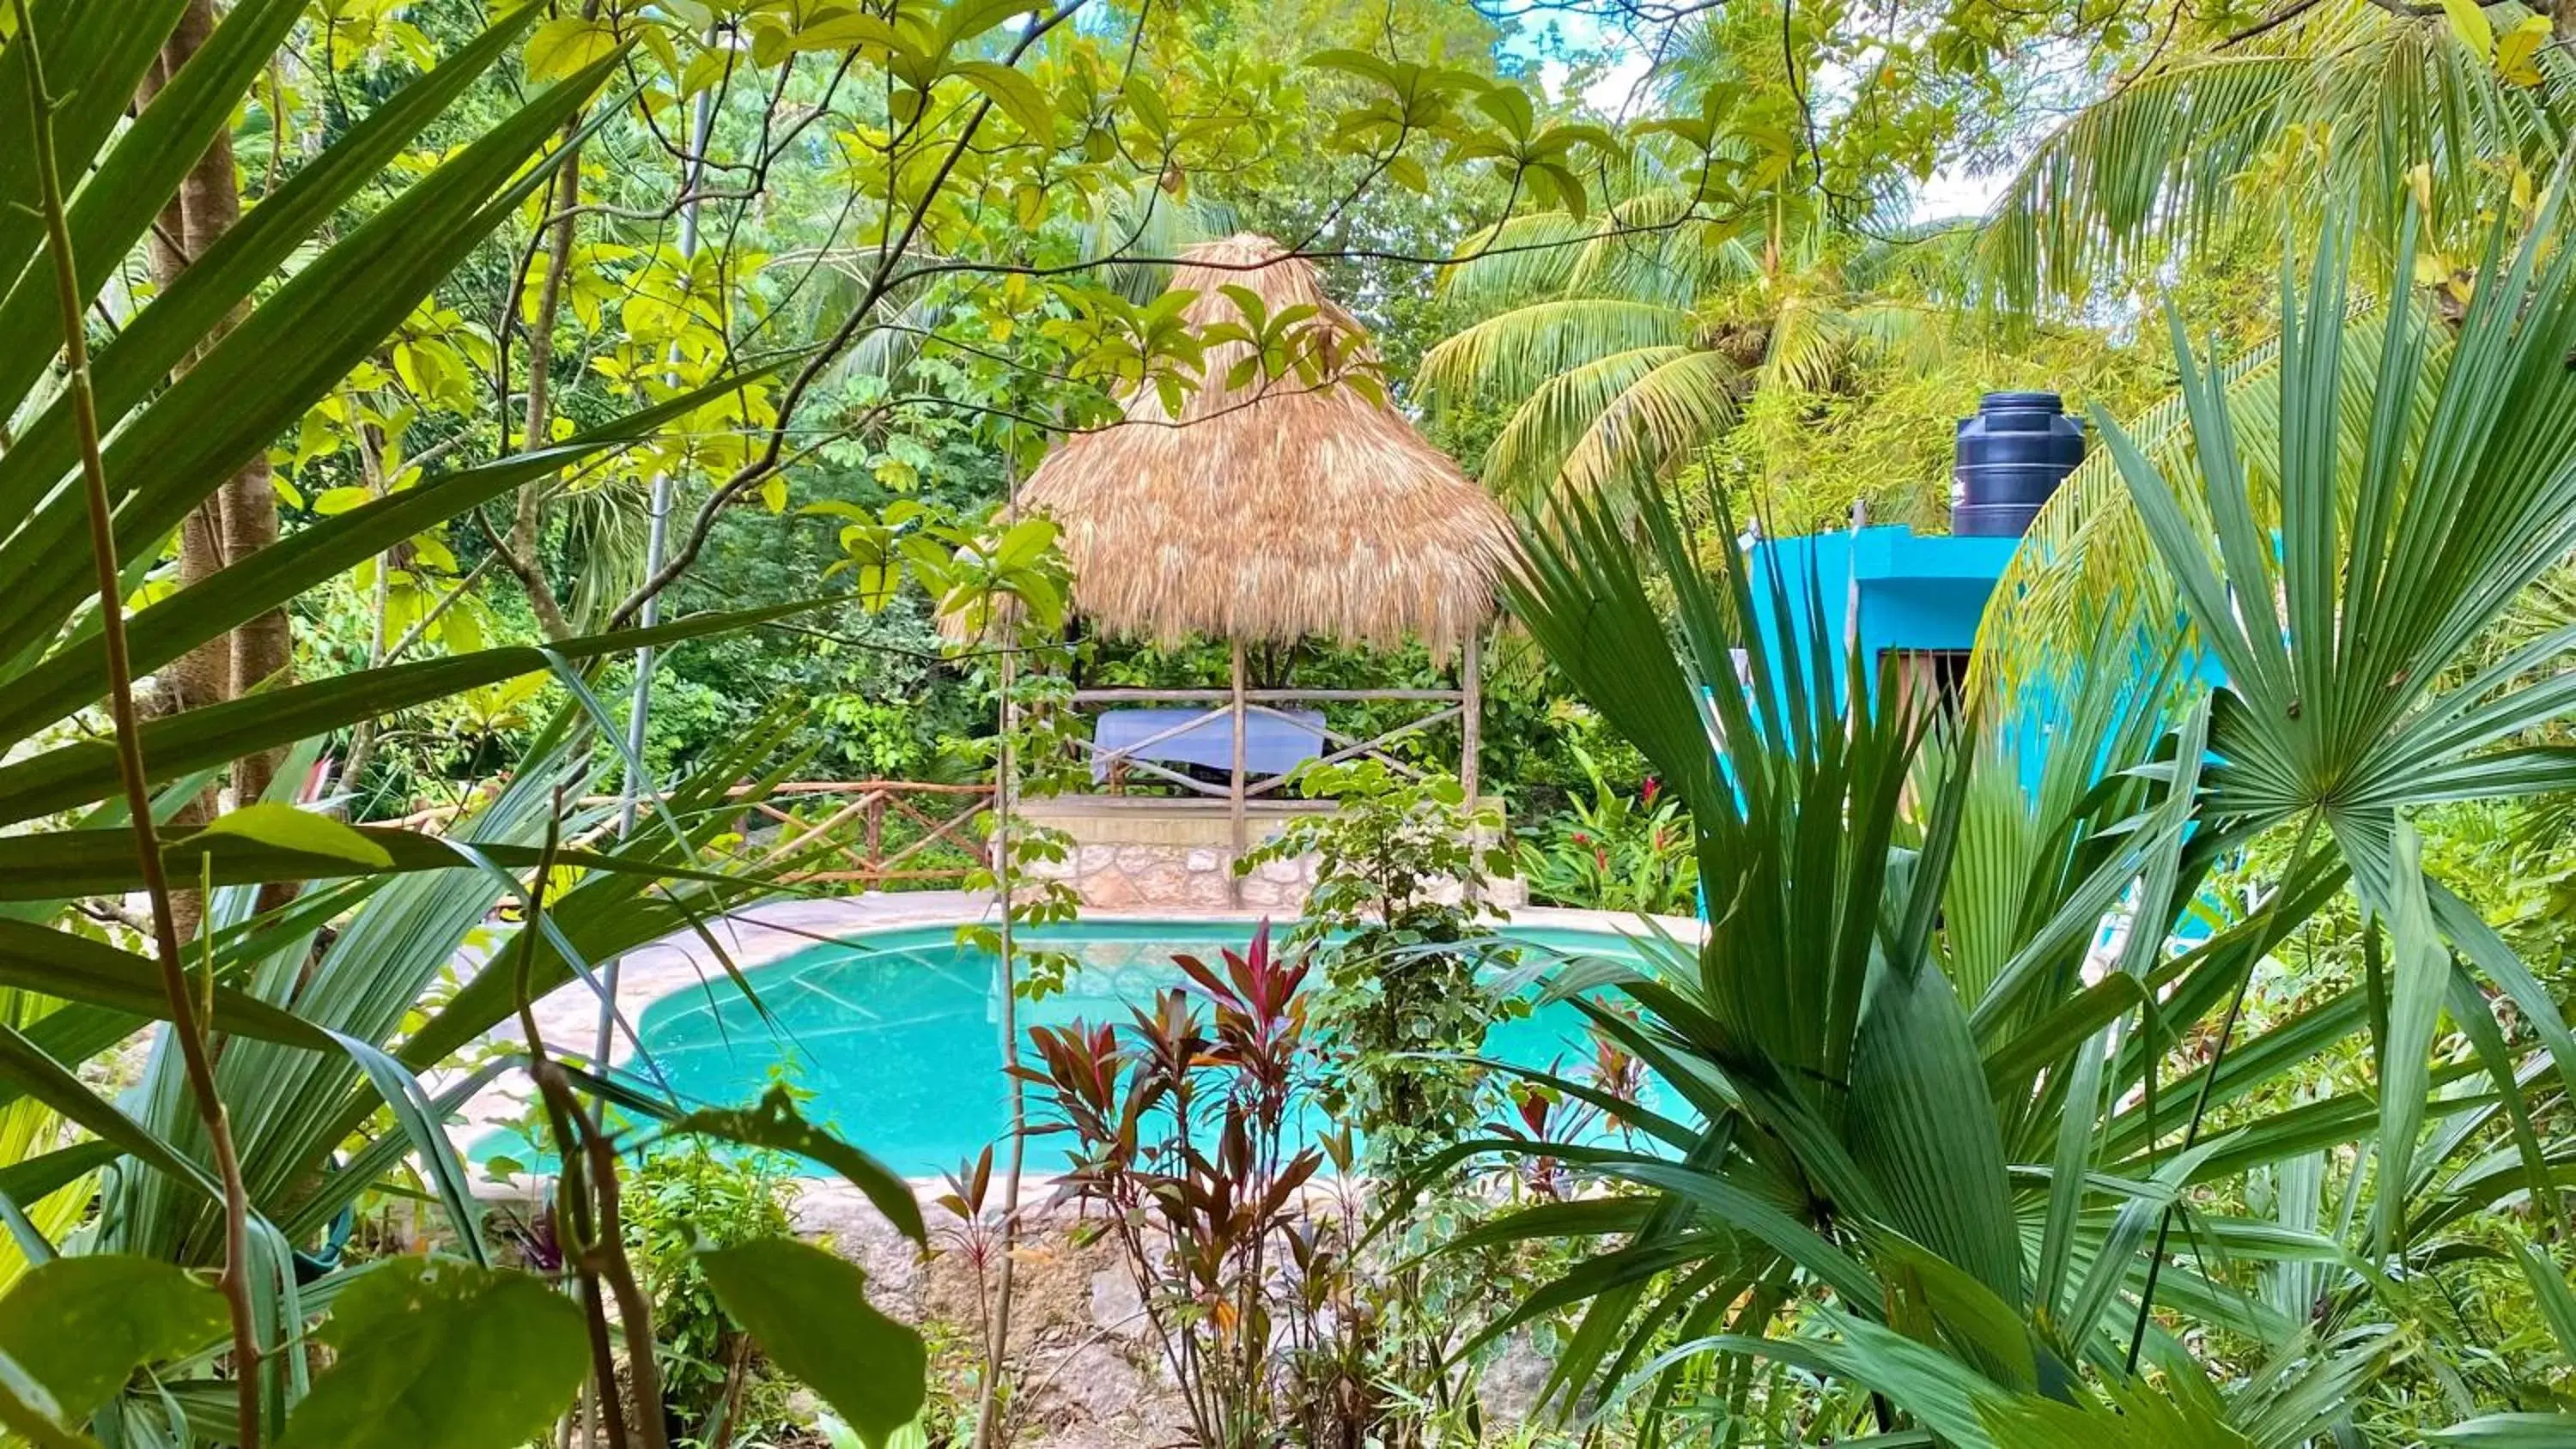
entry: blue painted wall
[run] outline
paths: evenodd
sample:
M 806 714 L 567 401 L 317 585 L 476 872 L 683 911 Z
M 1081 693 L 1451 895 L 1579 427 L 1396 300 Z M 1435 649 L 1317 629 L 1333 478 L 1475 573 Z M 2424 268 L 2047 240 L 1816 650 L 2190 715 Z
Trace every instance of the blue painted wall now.
M 1874 679 L 1877 656 L 1887 649 L 1963 650 L 1972 647 L 1986 602 L 2019 542 L 2019 538 L 1918 536 L 1904 525 L 1880 525 L 1861 529 L 1757 542 L 1748 554 L 1755 614 L 1774 658 L 1804 658 L 1805 632 L 1819 612 L 1837 661 L 1854 630 L 1850 615 L 1856 593 L 1859 608 L 1857 639 L 1865 668 Z M 1839 703 L 1843 682 L 1838 665 L 1832 684 Z

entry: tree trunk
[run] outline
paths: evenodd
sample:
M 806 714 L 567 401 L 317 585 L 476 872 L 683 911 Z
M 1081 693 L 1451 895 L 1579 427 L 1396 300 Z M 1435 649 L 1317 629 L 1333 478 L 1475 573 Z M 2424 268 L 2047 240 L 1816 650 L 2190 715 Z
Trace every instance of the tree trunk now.
M 190 588 L 278 540 L 279 519 L 270 466 L 264 454 L 245 465 L 185 519 L 180 532 L 180 582 Z M 162 709 L 176 711 L 231 700 L 285 675 L 292 664 L 289 619 L 282 609 L 271 611 L 193 650 L 163 671 Z M 240 219 L 240 205 L 230 133 L 219 131 L 155 224 L 150 253 L 154 279 L 163 292 Z M 217 24 L 213 0 L 189 0 L 141 90 L 146 105 L 206 43 Z M 235 760 L 230 779 L 236 801 L 254 801 L 267 791 L 284 753 L 281 749 Z M 206 819 L 219 804 L 211 790 L 179 813 L 182 826 Z M 183 903 L 182 935 L 193 935 L 201 904 L 191 898 Z M 247 311 L 247 304 L 208 336 L 199 356 Z

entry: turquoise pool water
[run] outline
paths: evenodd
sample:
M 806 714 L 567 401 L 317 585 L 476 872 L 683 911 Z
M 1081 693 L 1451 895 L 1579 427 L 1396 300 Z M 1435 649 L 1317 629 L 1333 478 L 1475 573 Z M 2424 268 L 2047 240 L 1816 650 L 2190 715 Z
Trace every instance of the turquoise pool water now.
M 778 1079 L 812 1094 L 803 1110 L 907 1176 L 929 1176 L 954 1168 L 1005 1133 L 1008 1090 L 999 1069 L 998 1005 L 991 954 L 958 945 L 952 927 L 884 931 L 809 949 L 745 972 L 759 1007 L 723 976 L 653 1002 L 635 1023 L 636 1033 L 671 1090 L 692 1103 L 747 1104 Z M 1026 946 L 1069 953 L 1080 963 L 1065 992 L 1019 1006 L 1020 1027 L 1083 1020 L 1126 1022 L 1128 1007 L 1181 980 L 1170 959 L 1178 951 L 1215 959 L 1219 947 L 1243 948 L 1251 928 L 1232 922 L 1092 922 L 1027 932 Z M 1574 1008 L 1559 1003 L 1495 1025 L 1483 1046 L 1488 1055 L 1523 1065 L 1575 1067 L 1592 1056 L 1584 1018 Z M 1536 928 L 1510 931 L 1511 938 L 1543 951 L 1632 957 L 1634 948 L 1615 932 Z M 1040 1136 L 1031 1143 L 1030 1171 L 1053 1172 L 1062 1159 L 1055 1142 Z M 476 1144 L 474 1157 L 526 1156 L 523 1146 L 503 1137 Z

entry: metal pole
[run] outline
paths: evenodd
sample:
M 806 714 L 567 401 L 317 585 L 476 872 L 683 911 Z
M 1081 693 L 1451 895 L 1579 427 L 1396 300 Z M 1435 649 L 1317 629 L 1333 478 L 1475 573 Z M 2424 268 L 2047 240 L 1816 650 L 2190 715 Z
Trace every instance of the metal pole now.
M 627 732 L 618 832 L 621 839 L 632 835 L 637 824 L 644 781 L 640 777 L 651 707 L 651 681 L 658 651 L 648 646 L 637 652 Z M 695 102 L 692 120 L 692 144 L 682 172 L 678 245 L 684 267 L 693 260 L 699 241 L 699 206 L 694 194 L 703 175 L 713 118 L 713 91 L 701 91 Z M 664 567 L 674 481 L 665 470 L 656 474 L 651 487 L 649 522 L 643 577 L 649 580 Z M 603 1070 L 610 1058 L 616 1023 L 616 1006 L 623 955 L 610 957 L 601 968 L 602 994 L 596 1026 L 593 1066 Z M 639 612 L 639 627 L 650 628 L 660 620 L 660 594 L 648 595 Z M 676 343 L 665 382 L 676 387 Z M 716 38 L 711 31 L 707 43 L 714 45 Z

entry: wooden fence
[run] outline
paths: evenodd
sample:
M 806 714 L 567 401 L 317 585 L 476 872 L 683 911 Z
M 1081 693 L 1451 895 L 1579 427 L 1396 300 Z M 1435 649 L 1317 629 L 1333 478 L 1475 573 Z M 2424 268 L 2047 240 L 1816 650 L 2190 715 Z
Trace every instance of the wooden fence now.
M 977 816 L 992 806 L 991 784 L 866 780 L 790 782 L 760 793 L 748 785 L 727 792 L 735 799 L 751 799 L 744 823 L 746 837 L 764 825 L 776 827 L 776 839 L 757 843 L 755 856 L 764 863 L 811 857 L 801 868 L 780 874 L 783 881 L 881 886 L 893 883 L 962 882 L 979 867 L 984 845 L 974 829 Z M 434 830 L 456 817 L 460 807 L 444 806 L 422 810 L 393 823 L 412 829 Z M 603 823 L 566 843 L 587 846 L 614 828 Z M 618 805 L 618 796 L 588 796 L 577 802 L 586 809 Z M 963 862 L 944 862 L 936 852 L 943 845 L 966 857 Z
M 797 782 L 779 786 L 754 805 L 754 811 L 779 825 L 781 838 L 765 847 L 767 859 L 784 858 L 819 849 L 826 859 L 822 869 L 810 867 L 786 875 L 789 880 L 878 886 L 893 882 L 962 881 L 977 867 L 973 864 L 938 864 L 929 852 L 944 843 L 974 860 L 984 849 L 973 829 L 976 817 L 990 807 L 994 792 L 989 784 L 872 780 L 855 782 Z M 818 819 L 800 818 L 790 807 L 799 801 L 837 801 L 828 814 Z M 890 850 L 887 843 L 889 822 L 902 834 L 918 831 Z

